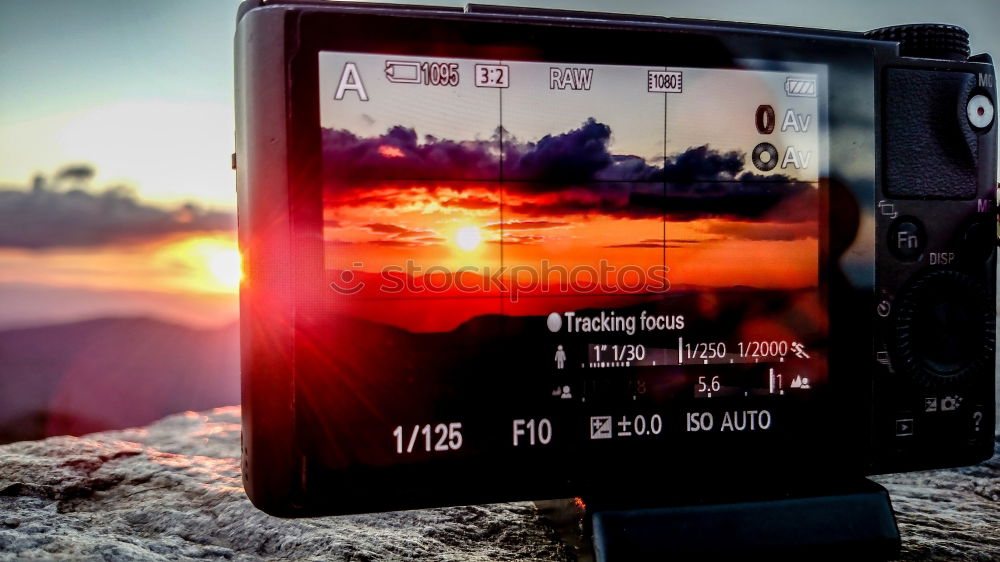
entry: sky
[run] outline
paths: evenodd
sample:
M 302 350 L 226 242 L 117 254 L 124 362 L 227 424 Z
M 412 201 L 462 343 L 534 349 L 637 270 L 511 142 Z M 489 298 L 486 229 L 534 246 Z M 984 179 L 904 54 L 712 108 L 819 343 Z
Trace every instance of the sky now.
M 176 0 L 168 2 L 117 0 L 0 0 L 0 184 L 23 184 L 35 172 L 48 172 L 68 162 L 91 161 L 98 170 L 95 184 L 123 183 L 137 188 L 143 198 L 154 201 L 175 202 L 193 199 L 213 207 L 234 208 L 233 173 L 229 168 L 229 156 L 233 149 L 232 39 L 237 0 Z M 926 21 L 958 24 L 971 31 L 973 51 L 1000 52 L 1000 36 L 994 26 L 1000 19 L 1000 4 L 994 0 L 971 0 L 953 3 L 930 0 L 872 2 L 868 1 L 775 0 L 738 2 L 719 0 L 678 0 L 667 2 L 625 0 L 618 2 L 549 0 L 531 4 L 543 7 L 722 19 L 857 30 L 907 22 Z M 527 2 L 492 0 L 497 4 L 515 5 Z M 441 5 L 463 5 L 459 2 L 437 2 Z
M 134 1 L 130 0 L 0 0 L 0 193 L 14 202 L 0 221 L 0 327 L 114 314 L 145 314 L 201 324 L 221 324 L 235 319 L 239 260 L 232 234 L 235 207 L 234 174 L 230 167 L 234 131 L 232 46 L 237 0 Z M 958 24 L 971 31 L 973 52 L 1000 53 L 1000 36 L 994 28 L 1000 17 L 1000 1 L 978 0 L 948 3 L 932 0 L 872 2 L 868 0 L 776 0 L 737 2 L 719 0 L 633 1 L 546 1 L 535 6 L 861 30 L 900 23 L 937 22 Z M 57 170 L 74 163 L 91 165 L 97 174 L 89 180 L 54 181 Z M 33 194 L 25 190 L 36 173 L 48 177 L 50 190 Z M 648 146 L 624 146 L 624 153 L 653 155 Z M 567 132 L 574 123 L 546 123 L 555 132 Z M 87 220 L 114 215 L 114 225 Z M 538 136 L 525 118 L 524 137 Z M 496 4 L 516 5 L 526 3 L 492 0 Z

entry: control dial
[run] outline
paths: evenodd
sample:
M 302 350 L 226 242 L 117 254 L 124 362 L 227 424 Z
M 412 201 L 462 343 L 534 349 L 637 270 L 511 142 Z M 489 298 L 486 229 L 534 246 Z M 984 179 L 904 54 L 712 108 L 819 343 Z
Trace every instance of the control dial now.
M 900 42 L 900 56 L 963 61 L 967 60 L 970 53 L 969 33 L 959 26 L 940 24 L 912 24 L 880 28 L 866 32 L 865 37 L 878 40 Z
M 895 332 L 896 364 L 918 382 L 929 387 L 960 383 L 979 372 L 993 369 L 995 342 L 995 305 L 982 284 L 970 275 L 955 270 L 935 270 L 918 275 L 897 298 Z

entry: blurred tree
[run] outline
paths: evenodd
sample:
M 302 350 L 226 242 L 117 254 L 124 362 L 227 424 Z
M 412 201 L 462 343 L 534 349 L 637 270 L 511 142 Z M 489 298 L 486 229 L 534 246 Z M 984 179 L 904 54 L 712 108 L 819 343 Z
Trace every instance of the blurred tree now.
M 37 193 L 45 190 L 47 183 L 45 177 L 41 173 L 37 173 L 33 176 L 32 183 L 32 191 Z
M 57 173 L 55 177 L 55 182 L 57 186 L 64 182 L 69 181 L 73 189 L 82 189 L 94 177 L 95 171 L 93 167 L 87 164 L 72 164 L 63 167 Z

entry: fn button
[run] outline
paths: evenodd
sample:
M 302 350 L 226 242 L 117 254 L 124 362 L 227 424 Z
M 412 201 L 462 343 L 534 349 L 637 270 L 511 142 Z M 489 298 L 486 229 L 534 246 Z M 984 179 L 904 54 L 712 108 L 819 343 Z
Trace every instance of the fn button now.
M 893 222 L 889 230 L 887 242 L 890 250 L 896 257 L 902 260 L 911 261 L 917 259 L 924 251 L 926 237 L 923 225 L 915 217 L 901 217 Z

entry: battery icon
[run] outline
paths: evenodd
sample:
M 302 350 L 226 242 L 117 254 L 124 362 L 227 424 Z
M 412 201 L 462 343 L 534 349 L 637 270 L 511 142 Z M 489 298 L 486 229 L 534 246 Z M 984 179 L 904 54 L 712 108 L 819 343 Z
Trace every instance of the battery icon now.
M 390 82 L 397 83 L 420 83 L 419 63 L 415 62 L 399 61 L 385 60 L 385 73 L 386 77 Z
M 798 77 L 786 77 L 785 86 L 786 95 L 794 97 L 816 97 L 816 80 L 813 78 L 799 78 Z

